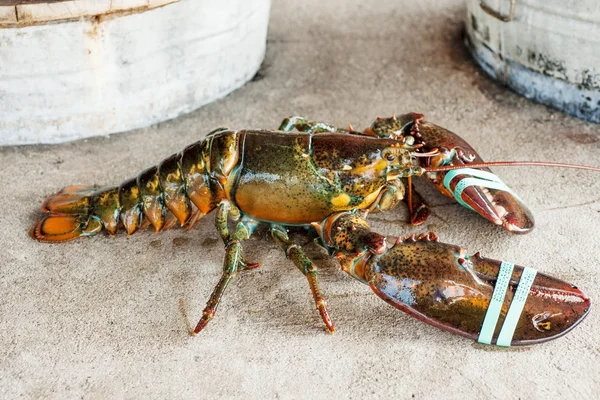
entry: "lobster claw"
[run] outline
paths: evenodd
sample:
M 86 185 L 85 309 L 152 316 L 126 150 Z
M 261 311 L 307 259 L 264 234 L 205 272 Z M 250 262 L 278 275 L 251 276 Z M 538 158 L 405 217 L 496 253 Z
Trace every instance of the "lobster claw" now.
M 426 237 L 417 240 L 413 238 L 401 241 L 382 255 L 370 255 L 365 270 L 366 281 L 377 295 L 390 304 L 422 321 L 447 331 L 477 340 L 482 343 L 505 346 L 536 344 L 560 337 L 579 324 L 588 313 L 591 303 L 589 298 L 573 285 L 531 269 L 482 257 L 478 254 L 467 256 L 465 250 L 457 246 L 431 241 Z
M 426 178 L 443 194 L 454 199 L 464 206 L 478 213 L 493 223 L 502 226 L 507 230 L 514 233 L 527 233 L 534 227 L 534 220 L 531 212 L 518 196 L 494 174 L 488 168 L 462 168 L 446 172 L 430 172 L 425 174 Z M 484 161 L 469 144 L 457 135 L 445 129 L 430 123 L 424 122 L 419 124 L 420 139 L 424 145 L 420 151 L 426 152 L 437 148 L 439 154 L 431 158 L 424 158 L 423 166 L 466 165 Z
M 368 284 L 375 293 L 386 302 L 420 320 L 449 332 L 468 337 L 483 343 L 505 346 L 541 343 L 564 335 L 582 321 L 589 311 L 591 304 L 590 299 L 573 285 L 553 277 L 516 265 L 482 257 L 477 253 L 471 256 L 461 247 L 438 242 L 437 236 L 432 233 L 397 240 L 393 246 L 386 245 L 384 236 L 371 231 L 366 221 L 354 212 L 343 212 L 332 215 L 317 225 L 322 243 L 336 254 L 343 270 L 363 283 Z M 382 244 L 376 252 L 372 250 L 374 242 Z

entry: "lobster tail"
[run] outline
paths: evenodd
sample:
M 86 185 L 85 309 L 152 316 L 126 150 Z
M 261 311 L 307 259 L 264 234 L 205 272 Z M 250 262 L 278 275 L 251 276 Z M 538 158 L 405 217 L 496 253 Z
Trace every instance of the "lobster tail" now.
M 207 137 L 207 141 L 200 141 L 186 148 L 183 152 L 175 154 L 162 161 L 159 165 L 145 170 L 136 177 L 126 181 L 119 186 L 100 188 L 93 186 L 70 186 L 47 198 L 42 205 L 42 211 L 49 214 L 41 219 L 32 229 L 30 233 L 33 238 L 45 242 L 62 242 L 71 240 L 81 236 L 91 236 L 103 230 L 113 235 L 120 229 L 124 229 L 129 236 L 144 226 L 152 225 L 156 233 L 171 227 L 178 221 L 181 226 L 192 227 L 199 218 L 211 212 L 225 196 L 223 186 L 225 180 L 221 173 L 232 168 L 228 165 L 223 166 L 218 163 L 238 158 L 231 156 L 237 152 L 237 134 L 221 130 Z M 217 151 L 211 155 L 213 146 Z M 211 161 L 215 166 L 210 169 Z

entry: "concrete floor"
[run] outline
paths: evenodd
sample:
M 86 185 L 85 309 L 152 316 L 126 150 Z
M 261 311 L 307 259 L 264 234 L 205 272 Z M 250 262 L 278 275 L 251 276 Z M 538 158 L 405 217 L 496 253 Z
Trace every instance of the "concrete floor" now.
M 382 1 L 370 6 L 360 1 L 311 1 L 273 3 L 267 57 L 259 75 L 244 88 L 190 115 L 152 127 L 117 135 L 54 146 L 0 148 L 2 223 L 0 227 L 0 398 L 300 398 L 363 398 L 367 396 L 409 398 L 594 398 L 600 388 L 600 318 L 596 308 L 571 334 L 552 342 L 528 348 L 502 349 L 481 346 L 421 323 L 386 305 L 361 284 L 339 271 L 337 264 L 316 248 L 309 251 L 321 267 L 321 280 L 337 330 L 334 336 L 325 333 L 303 277 L 266 237 L 264 230 L 247 244 L 248 258 L 264 263 L 260 269 L 240 274 L 227 292 L 215 319 L 199 337 L 189 337 L 178 303 L 182 298 L 194 324 L 220 274 L 223 250 L 213 226 L 213 217 L 205 218 L 193 231 L 172 230 L 156 236 L 145 231 L 129 238 L 101 236 L 53 246 L 32 241 L 27 233 L 45 196 L 68 184 L 118 183 L 221 126 L 275 128 L 284 116 L 296 114 L 341 125 L 367 126 L 376 116 L 413 111 L 424 112 L 429 120 L 461 134 L 488 160 L 547 160 L 600 165 L 600 127 L 527 101 L 487 79 L 471 60 L 460 39 L 465 6 L 453 0 Z M 537 228 L 527 236 L 512 236 L 422 185 L 435 213 L 424 227 L 414 228 L 407 224 L 404 209 L 373 217 L 372 228 L 391 235 L 435 230 L 444 242 L 459 244 L 484 255 L 528 265 L 578 285 L 598 304 L 600 283 L 597 231 L 600 224 L 600 180 L 597 172 L 523 167 L 494 170 L 529 204 L 536 217 Z

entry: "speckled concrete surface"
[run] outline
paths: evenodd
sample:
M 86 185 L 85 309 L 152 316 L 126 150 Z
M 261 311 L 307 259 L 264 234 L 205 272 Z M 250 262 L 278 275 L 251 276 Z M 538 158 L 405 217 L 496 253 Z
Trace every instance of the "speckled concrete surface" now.
M 299 114 L 340 125 L 367 126 L 376 116 L 415 110 L 426 114 L 429 119 L 462 135 L 488 160 L 550 160 L 600 165 L 600 128 L 528 101 L 496 85 L 479 71 L 460 42 L 464 6 L 455 1 L 381 1 L 369 6 L 359 1 L 312 1 L 273 3 L 267 57 L 260 75 L 243 89 L 190 115 L 154 127 L 109 137 L 58 145 L 0 149 L 1 190 L 0 259 L 0 398 L 49 398 L 363 398 L 371 395 L 399 398 L 593 398 L 600 388 L 599 313 L 593 308 L 586 321 L 562 339 L 529 348 L 501 350 L 479 346 L 416 321 L 389 306 L 371 294 L 369 289 L 347 276 L 317 248 L 309 251 L 321 267 L 321 280 L 337 330 L 334 336 L 325 333 L 303 277 L 261 231 L 247 244 L 248 258 L 264 263 L 260 269 L 242 273 L 227 292 L 216 318 L 200 336 L 189 337 L 178 303 L 182 298 L 194 324 L 220 274 L 223 250 L 209 216 L 190 232 L 174 230 L 156 236 L 145 232 L 128 238 L 99 236 L 62 245 L 37 244 L 26 235 L 45 196 L 66 185 L 81 183 L 109 184 L 122 181 L 201 137 L 215 127 L 276 127 L 284 115 Z M 598 173 L 542 168 L 497 168 L 496 173 L 526 200 L 536 217 L 537 229 L 527 236 L 511 236 L 421 184 L 435 214 L 423 228 L 408 226 L 403 208 L 371 219 L 374 229 L 392 235 L 435 230 L 445 242 L 459 244 L 488 256 L 526 264 L 579 285 L 598 304 L 600 283 L 597 231 L 600 224 L 600 181 Z

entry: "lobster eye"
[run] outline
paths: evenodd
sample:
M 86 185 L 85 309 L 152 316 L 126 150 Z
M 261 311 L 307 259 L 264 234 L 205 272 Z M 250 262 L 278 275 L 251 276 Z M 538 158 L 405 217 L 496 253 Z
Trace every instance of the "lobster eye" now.
M 385 156 L 385 157 L 387 161 L 391 161 L 390 162 L 395 160 L 395 156 L 393 154 L 389 153 Z

